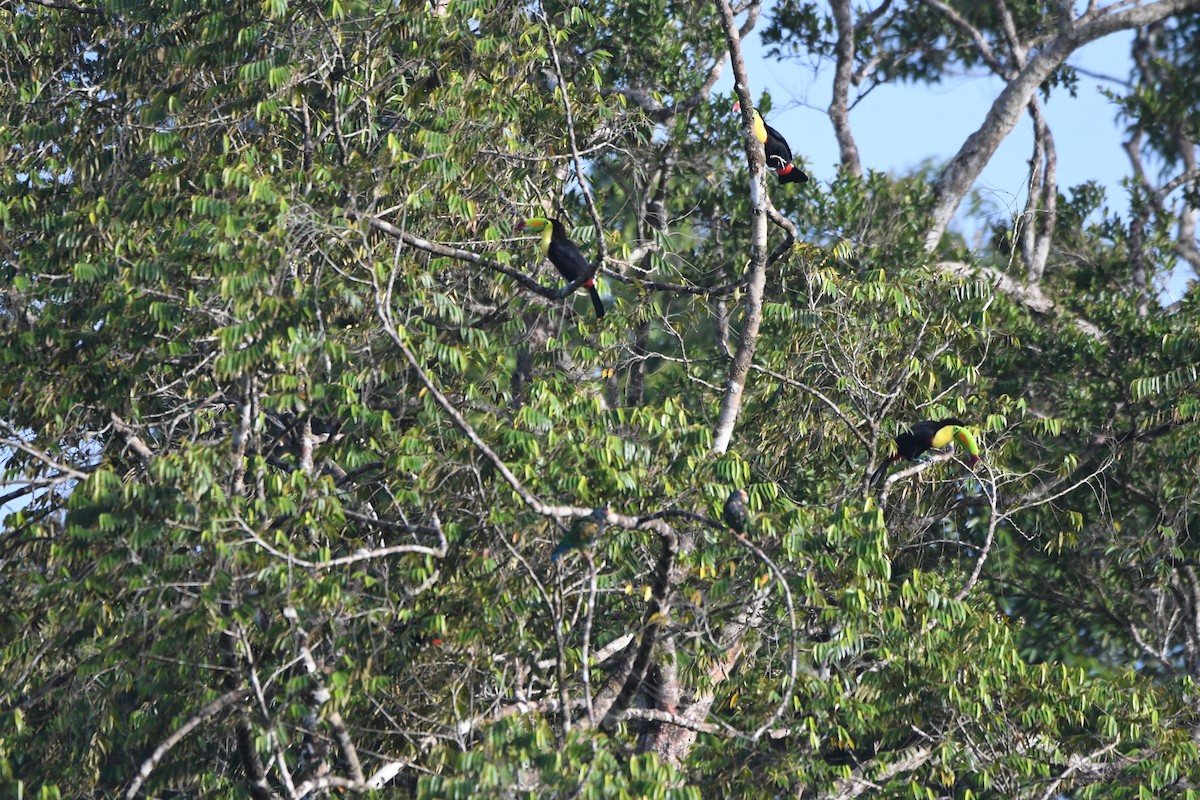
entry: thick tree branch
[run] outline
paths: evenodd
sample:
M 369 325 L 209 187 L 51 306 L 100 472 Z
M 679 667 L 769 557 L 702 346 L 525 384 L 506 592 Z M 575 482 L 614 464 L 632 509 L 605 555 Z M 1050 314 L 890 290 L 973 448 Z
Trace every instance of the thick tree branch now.
M 1006 273 L 992 268 L 968 265 L 962 262 L 939 262 L 934 265 L 935 270 L 946 275 L 967 279 L 982 278 L 989 282 L 993 288 L 1034 312 L 1047 315 L 1055 313 L 1066 318 L 1082 333 L 1093 339 L 1105 339 L 1104 333 L 1091 322 L 1062 309 L 1042 291 L 1038 284 L 1022 284 Z
M 771 590 L 765 588 L 755 592 L 735 618 L 722 628 L 719 639 L 724 650 L 724 656 L 716 661 L 709 670 L 709 687 L 699 692 L 682 715 L 687 721 L 698 722 L 706 721 L 716 696 L 716 688 L 727 680 L 742 655 L 745 635 L 760 623 L 763 608 Z M 663 757 L 675 764 L 682 764 L 686 759 L 691 747 L 695 741 L 697 730 L 680 726 L 672 738 L 662 746 Z M 762 731 L 757 731 L 755 735 L 761 735 Z
M 309 635 L 307 630 L 300 624 L 298 612 L 293 607 L 286 607 L 283 612 L 283 617 L 291 623 L 301 662 L 312 683 L 312 688 L 309 693 L 313 704 L 319 708 L 323 708 L 332 696 L 326 686 L 320 669 L 307 643 Z M 357 752 L 344 721 L 337 709 L 330 707 L 325 714 L 325 719 L 331 728 L 338 743 L 344 760 L 350 772 L 350 779 L 357 785 L 365 784 L 365 778 Z
M 933 748 L 926 744 L 919 744 L 897 753 L 897 757 L 882 765 L 875 761 L 854 768 L 849 778 L 838 780 L 834 791 L 820 796 L 820 800 L 852 800 L 867 792 L 875 790 L 897 776 L 918 769 L 933 756 Z
M 835 68 L 831 100 L 828 111 L 839 147 L 841 166 L 845 173 L 856 178 L 862 176 L 862 168 L 858 150 L 849 121 L 849 88 L 852 80 L 855 55 L 855 38 L 857 29 L 852 20 L 851 0 L 831 0 L 830 4 L 836 26 L 837 36 L 835 47 Z
M 145 782 L 162 759 L 181 741 L 197 727 L 232 705 L 247 697 L 250 690 L 246 687 L 240 687 L 219 697 L 202 708 L 174 731 L 156 747 L 152 754 L 143 761 L 125 793 L 126 800 L 132 800 L 137 796 Z
M 933 222 L 926 236 L 926 249 L 931 252 L 936 248 L 960 204 L 1000 144 L 1014 128 L 1036 89 L 1079 47 L 1114 32 L 1140 27 L 1182 12 L 1200 9 L 1200 0 L 1161 0 L 1117 12 L 1091 11 L 1065 29 L 1038 51 L 1007 85 L 993 103 L 981 127 L 969 136 L 943 173 L 936 186 Z
M 1034 124 L 1034 149 L 1031 161 L 1030 181 L 1026 206 L 1022 224 L 1021 249 L 1027 272 L 1027 282 L 1034 285 L 1040 282 L 1048 260 L 1050 246 L 1057 220 L 1057 188 L 1056 169 L 1057 161 L 1054 139 L 1038 100 L 1035 96 L 1029 103 L 1029 111 Z
M 126 422 L 114 411 L 110 413 L 110 418 L 116 431 L 121 434 L 127 445 L 134 452 L 144 465 L 148 463 L 153 456 L 153 452 L 137 433 L 133 427 Z
M 717 0 L 734 73 L 735 85 L 742 111 L 744 142 L 750 172 L 751 226 L 751 256 L 748 270 L 749 278 L 744 305 L 744 319 L 737 349 L 730 367 L 720 410 L 714 433 L 713 451 L 720 454 L 727 451 L 740 409 L 745 386 L 756 346 L 761 317 L 766 274 L 767 196 L 765 180 L 765 154 L 753 131 L 753 104 L 748 85 L 748 74 L 741 50 L 740 35 L 728 0 Z
M 657 640 L 665 626 L 670 613 L 671 572 L 678 550 L 678 540 L 674 530 L 659 520 L 656 526 L 660 531 L 660 550 L 650 602 L 645 613 L 641 643 L 633 661 L 632 667 L 621 688 L 609 707 L 602 712 L 597 707 L 596 714 L 604 713 L 600 728 L 611 735 L 632 702 L 646 675 Z M 650 520 L 639 520 L 638 525 L 644 524 Z

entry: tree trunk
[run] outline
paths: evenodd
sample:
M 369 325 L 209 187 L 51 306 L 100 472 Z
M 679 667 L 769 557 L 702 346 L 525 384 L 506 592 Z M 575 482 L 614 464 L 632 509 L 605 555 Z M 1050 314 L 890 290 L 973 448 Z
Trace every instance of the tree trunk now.
M 935 250 L 959 206 L 998 147 L 1016 125 L 1034 93 L 1050 74 L 1061 66 L 1072 53 L 1083 45 L 1114 32 L 1144 26 L 1181 12 L 1200 9 L 1200 0 L 1161 0 L 1155 3 L 1107 14 L 1104 9 L 1090 11 L 1072 22 L 1025 65 L 995 100 L 980 128 L 969 136 L 942 175 L 935 189 L 936 202 L 933 212 L 933 223 L 926 236 L 926 251 Z

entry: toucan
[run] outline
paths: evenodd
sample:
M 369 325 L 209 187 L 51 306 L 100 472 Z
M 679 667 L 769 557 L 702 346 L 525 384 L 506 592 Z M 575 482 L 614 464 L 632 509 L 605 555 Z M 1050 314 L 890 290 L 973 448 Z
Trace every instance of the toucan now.
M 743 535 L 748 527 L 749 515 L 745 504 L 748 499 L 747 491 L 738 489 L 731 492 L 726 501 L 723 510 L 723 520 L 728 527 L 739 536 Z
M 589 548 L 603 533 L 608 523 L 615 521 L 608 506 L 604 505 L 595 508 L 591 514 L 576 519 L 555 549 L 551 555 L 552 560 L 557 560 L 564 554 L 573 549 Z
M 524 220 L 523 231 L 541 233 L 540 247 L 543 257 L 548 258 L 562 276 L 571 283 L 583 276 L 593 272 L 590 264 L 577 247 L 568 237 L 563 223 L 559 219 L 532 218 Z M 593 275 L 582 285 L 588 292 L 597 317 L 602 319 L 606 311 L 596 289 Z
M 757 108 L 754 111 L 754 135 L 764 146 L 767 167 L 775 171 L 781 183 L 808 182 L 809 177 L 791 162 L 793 158 L 789 145 L 779 132 L 765 123 Z M 740 100 L 733 107 L 734 114 L 741 111 Z
M 871 485 L 878 483 L 883 477 L 889 465 L 901 459 L 915 460 L 931 448 L 941 448 L 953 441 L 957 441 L 965 447 L 969 455 L 968 465 L 972 466 L 979 460 L 979 448 L 974 438 L 963 421 L 956 418 L 947 418 L 939 421 L 931 420 L 922 420 L 894 439 L 895 452 L 882 462 L 871 477 Z

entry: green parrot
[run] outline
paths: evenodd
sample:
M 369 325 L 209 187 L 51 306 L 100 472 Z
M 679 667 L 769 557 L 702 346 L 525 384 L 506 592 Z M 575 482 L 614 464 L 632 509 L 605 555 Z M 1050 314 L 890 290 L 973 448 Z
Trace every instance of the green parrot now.
M 566 534 L 551 554 L 552 560 L 558 560 L 562 555 L 570 550 L 588 548 L 601 537 L 608 523 L 615 521 L 607 504 L 595 508 L 591 514 L 575 520 Z

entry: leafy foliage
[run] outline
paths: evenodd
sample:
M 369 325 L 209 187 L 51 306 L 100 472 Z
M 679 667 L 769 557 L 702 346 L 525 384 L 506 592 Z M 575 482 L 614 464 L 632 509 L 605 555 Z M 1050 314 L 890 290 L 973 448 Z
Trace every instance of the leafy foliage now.
M 723 796 L 885 797 L 1192 796 L 1199 780 L 1194 679 L 1200 666 L 1193 532 L 1200 456 L 1196 293 L 1164 309 L 1129 283 L 1134 226 L 1087 186 L 1062 199 L 1044 284 L 1056 311 L 1038 314 L 986 276 L 1018 277 L 1010 229 L 977 254 L 952 237 L 927 252 L 932 176 L 848 175 L 771 192 L 797 243 L 773 226 L 755 355 L 730 451 L 714 452 L 714 421 L 751 308 L 751 206 L 730 97 L 711 94 L 727 50 L 718 9 L 671 2 L 594 4 L 345 0 L 323 3 L 111 0 L 103 4 L 29 3 L 0 7 L 5 119 L 0 124 L 0 424 L 7 514 L 0 542 L 0 788 L 13 796 L 300 797 L 348 790 L 376 796 L 702 797 Z M 880 56 L 880 80 L 935 80 L 953 64 L 974 66 L 943 17 L 916 3 L 862 31 L 861 57 Z M 585 254 L 607 254 L 596 275 L 611 313 L 598 322 L 520 234 L 516 219 L 542 214 L 568 219 Z M 911 421 L 951 415 L 973 421 L 985 453 L 974 473 L 948 454 L 896 467 L 879 488 L 868 477 Z M 1131 94 L 1124 111 L 1141 121 L 1184 115 L 1189 17 L 1171 40 L 1172 81 Z M 831 52 L 835 27 L 814 4 L 779 3 L 766 38 Z M 619 516 L 591 550 L 549 560 L 565 526 L 604 503 Z M 752 519 L 744 542 L 716 522 L 731 487 L 747 487 Z M 1173 267 L 1164 219 L 1154 218 L 1139 250 L 1159 272 Z M 1054 29 L 1045 4 L 1010 3 L 1021 37 Z M 1000 20 L 981 9 L 972 19 L 999 42 Z

